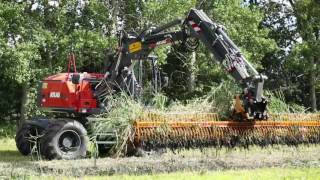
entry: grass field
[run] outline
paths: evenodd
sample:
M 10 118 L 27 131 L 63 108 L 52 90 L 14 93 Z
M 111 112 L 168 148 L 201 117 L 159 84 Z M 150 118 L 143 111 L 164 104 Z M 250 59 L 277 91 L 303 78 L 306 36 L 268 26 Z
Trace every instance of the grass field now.
M 95 164 L 93 159 L 86 159 L 70 161 L 59 160 L 51 161 L 38 161 L 21 155 L 17 152 L 13 138 L 0 138 L 0 179 L 98 179 L 164 179 L 257 179 L 261 180 L 266 179 L 320 179 L 320 146 L 304 146 L 296 148 L 283 146 L 279 146 L 262 149 L 255 146 L 249 150 L 240 150 L 242 149 L 216 151 L 215 149 L 193 150 L 185 150 L 174 153 L 170 151 L 162 154 L 155 154 L 144 157 L 129 157 L 116 159 L 110 158 L 99 158 Z
M 196 180 L 199 179 L 205 179 L 209 180 L 214 179 L 219 179 L 232 180 L 237 179 L 250 180 L 248 179 L 257 180 L 286 179 L 319 179 L 320 169 L 312 168 L 293 169 L 291 168 L 260 168 L 262 169 L 246 170 L 229 170 L 225 171 L 197 172 L 193 173 L 187 172 L 183 172 L 167 174 L 140 176 L 118 176 L 119 178 L 128 179 L 154 179 L 158 180 L 165 179 L 183 179 L 187 180 L 192 179 Z M 114 178 L 117 179 L 117 177 Z M 99 178 L 102 179 L 104 178 Z
M 129 175 L 102 176 L 87 176 L 81 177 L 78 179 L 91 180 L 103 180 L 107 179 L 112 180 L 124 179 L 125 180 L 161 180 L 165 179 L 172 180 L 200 180 L 198 179 L 207 180 L 217 179 L 230 180 L 238 179 L 241 180 L 266 180 L 289 179 L 287 180 L 296 179 L 306 179 L 315 180 L 320 179 L 320 169 L 316 168 L 301 168 L 297 169 L 289 168 L 260 168 L 262 169 L 246 170 L 234 170 L 220 171 L 198 172 L 180 172 L 164 174 L 144 175 L 139 176 Z M 60 179 L 76 179 L 75 177 L 57 176 L 30 176 L 25 179 L 45 179 L 51 180 Z

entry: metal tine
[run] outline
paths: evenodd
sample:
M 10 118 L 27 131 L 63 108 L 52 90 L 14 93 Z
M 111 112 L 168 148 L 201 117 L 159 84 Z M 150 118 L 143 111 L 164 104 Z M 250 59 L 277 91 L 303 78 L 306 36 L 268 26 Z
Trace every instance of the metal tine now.
M 156 128 L 159 124 L 153 122 L 153 128 L 140 127 L 140 135 L 141 139 L 147 139 L 154 142 L 155 138 L 161 145 L 170 142 L 171 146 L 175 137 L 177 142 L 180 145 L 189 145 L 193 143 L 200 144 L 203 142 L 210 142 L 216 146 L 221 143 L 225 145 L 233 146 L 232 143 L 239 143 L 237 142 L 232 142 L 234 137 L 244 138 L 246 139 L 241 141 L 248 141 L 247 144 L 251 144 L 258 143 L 262 144 L 291 143 L 304 143 L 309 142 L 314 143 L 320 141 L 320 114 L 271 114 L 271 121 L 256 121 L 253 125 L 247 122 L 232 122 L 231 126 L 224 122 L 219 123 L 218 115 L 214 113 L 180 113 L 162 114 L 154 112 L 150 112 L 143 115 L 143 118 L 139 118 L 139 120 L 150 122 L 150 121 L 168 123 L 170 129 L 163 131 L 161 135 L 156 135 Z M 208 127 L 203 126 L 203 124 L 208 122 L 216 122 L 216 123 Z M 242 126 L 247 123 L 249 126 Z

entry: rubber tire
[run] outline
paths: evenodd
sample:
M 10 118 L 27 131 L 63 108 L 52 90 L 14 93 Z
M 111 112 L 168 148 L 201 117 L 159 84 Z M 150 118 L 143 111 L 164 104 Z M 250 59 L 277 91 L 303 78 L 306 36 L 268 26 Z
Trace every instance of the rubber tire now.
M 41 145 L 40 150 L 41 154 L 44 158 L 49 160 L 56 159 L 66 159 L 68 160 L 73 159 L 77 159 L 85 157 L 86 155 L 88 143 L 88 138 L 86 129 L 84 128 L 82 124 L 75 120 L 52 120 L 54 121 L 50 122 L 45 134 L 41 139 Z M 80 148 L 76 151 L 72 153 L 64 153 L 59 149 L 58 145 L 58 141 L 61 134 L 61 133 L 66 130 L 72 130 L 76 132 L 77 132 L 80 137 L 81 141 Z
M 31 132 L 31 129 L 36 127 L 34 125 L 30 124 L 31 123 L 27 121 L 23 123 L 21 127 L 17 130 L 15 138 L 16 144 L 17 149 L 18 149 L 21 154 L 26 156 L 30 154 L 31 152 L 31 146 L 32 146 L 31 142 L 26 139 Z

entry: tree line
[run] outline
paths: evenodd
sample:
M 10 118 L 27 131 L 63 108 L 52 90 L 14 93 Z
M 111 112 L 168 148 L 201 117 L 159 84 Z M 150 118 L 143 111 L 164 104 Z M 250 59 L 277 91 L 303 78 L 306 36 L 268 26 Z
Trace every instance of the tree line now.
M 72 51 L 76 54 L 79 70 L 89 72 L 103 72 L 103 65 L 108 53 L 115 51 L 117 44 L 116 32 L 121 21 L 127 32 L 138 33 L 149 27 L 167 23 L 178 17 L 184 17 L 190 8 L 197 8 L 202 9 L 215 21 L 224 26 L 229 35 L 241 49 L 246 58 L 256 66 L 258 71 L 267 75 L 269 79 L 264 87 L 269 90 L 281 90 L 288 102 L 302 105 L 314 112 L 320 107 L 316 100 L 320 97 L 319 70 L 318 65 L 320 61 L 320 0 L 261 1 L 233 0 L 94 0 L 87 1 L 80 0 L 0 0 L 0 120 L 23 120 L 40 112 L 36 107 L 37 91 L 38 82 L 46 76 L 67 70 L 67 55 Z M 190 52 L 178 47 L 162 47 L 155 50 L 154 54 L 158 56 L 160 68 L 168 74 L 170 84 L 162 92 L 172 99 L 184 100 L 203 95 L 209 92 L 211 87 L 216 86 L 223 82 L 232 80 L 219 65 L 212 61 L 207 50 L 201 44 L 195 52 Z

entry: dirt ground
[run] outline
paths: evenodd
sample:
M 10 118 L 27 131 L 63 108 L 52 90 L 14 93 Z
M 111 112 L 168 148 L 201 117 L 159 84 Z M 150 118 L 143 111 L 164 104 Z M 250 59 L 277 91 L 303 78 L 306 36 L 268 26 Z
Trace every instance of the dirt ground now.
M 233 150 L 224 149 L 218 150 L 211 148 L 200 150 L 184 150 L 173 152 L 169 150 L 161 153 L 154 153 L 141 157 L 107 158 L 99 158 L 95 160 L 94 158 L 77 160 L 57 160 L 51 161 L 37 160 L 33 160 L 29 157 L 23 157 L 16 151 L 0 151 L 0 176 L 15 176 L 44 175 L 82 176 L 85 175 L 108 175 L 131 174 L 137 175 L 146 174 L 163 173 L 181 171 L 197 171 L 204 172 L 213 170 L 250 169 L 270 167 L 278 167 L 282 168 L 289 167 L 307 167 L 320 168 L 320 146 L 304 146 L 297 147 L 279 146 L 263 148 L 257 147 L 252 147 L 248 150 L 240 149 L 231 149 Z

